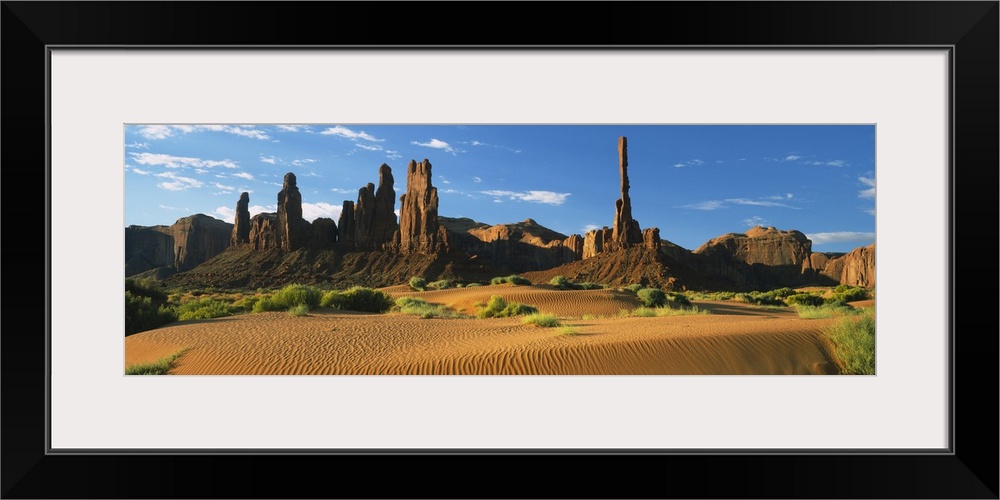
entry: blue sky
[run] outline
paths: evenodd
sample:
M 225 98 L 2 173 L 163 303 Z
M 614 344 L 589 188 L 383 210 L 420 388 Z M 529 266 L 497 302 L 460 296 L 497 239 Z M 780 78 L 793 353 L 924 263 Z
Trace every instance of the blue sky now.
M 202 213 L 233 223 L 235 207 L 241 192 L 250 192 L 251 214 L 274 211 L 284 173 L 295 172 L 302 195 L 304 218 L 329 217 L 337 221 L 343 200 L 356 200 L 359 187 L 378 180 L 378 167 L 384 162 L 394 169 L 396 200 L 406 189 L 405 168 L 409 160 L 430 159 L 440 199 L 440 216 L 467 217 L 490 224 L 517 222 L 529 218 L 564 234 L 581 234 L 594 227 L 611 226 L 619 190 L 617 139 L 626 135 L 629 145 L 629 170 L 633 215 L 643 228 L 658 226 L 662 238 L 692 250 L 713 237 L 759 225 L 803 231 L 812 239 L 814 251 L 843 252 L 875 242 L 875 127 L 871 125 L 466 125 L 371 125 L 367 124 L 241 125 L 126 125 L 125 130 L 125 225 L 168 225 L 185 216 Z

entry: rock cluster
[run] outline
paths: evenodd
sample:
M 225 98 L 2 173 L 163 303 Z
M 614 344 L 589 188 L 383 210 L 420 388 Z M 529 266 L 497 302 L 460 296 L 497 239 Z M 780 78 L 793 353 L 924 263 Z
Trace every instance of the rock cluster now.
M 304 238 L 302 220 L 302 197 L 296 183 L 296 176 L 290 172 L 285 174 L 282 188 L 277 195 L 277 238 L 279 247 L 284 250 L 291 251 L 299 249 L 302 245 Z
M 819 273 L 841 284 L 871 288 L 875 286 L 875 243 L 865 247 L 859 247 L 846 254 L 830 259 L 822 258 L 817 260 L 825 260 L 822 266 L 814 267 Z M 823 255 L 814 253 L 814 258 L 818 255 Z
M 583 240 L 579 235 L 567 236 L 547 228 L 530 219 L 517 223 L 490 225 L 464 218 L 458 219 L 438 217 L 439 225 L 448 230 L 448 243 L 450 248 L 474 258 L 484 260 L 496 267 L 516 272 L 533 271 L 547 269 L 581 259 Z
M 710 240 L 692 252 L 696 257 L 693 266 L 703 273 L 720 277 L 739 285 L 759 289 L 766 289 L 780 285 L 805 283 L 813 277 L 811 242 L 803 233 L 793 230 L 779 230 L 773 227 L 757 226 L 743 233 L 729 233 Z
M 372 182 L 360 188 L 356 204 L 345 200 L 340 218 L 339 240 L 343 247 L 359 250 L 379 250 L 391 241 L 398 227 L 395 212 L 395 200 L 394 181 L 390 167 L 383 163 L 379 169 L 379 184 L 377 190 Z
M 249 243 L 250 225 L 249 202 L 249 193 L 243 192 L 237 203 L 235 222 L 230 245 L 239 245 Z
M 234 226 L 202 213 L 179 219 L 172 226 L 128 226 L 125 231 L 125 275 L 129 276 L 155 269 L 164 268 L 173 272 L 189 270 L 217 255 L 229 247 Z

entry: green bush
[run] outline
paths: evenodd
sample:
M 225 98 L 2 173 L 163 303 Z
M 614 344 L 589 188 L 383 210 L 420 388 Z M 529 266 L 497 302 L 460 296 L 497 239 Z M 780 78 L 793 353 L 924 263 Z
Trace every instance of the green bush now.
M 532 313 L 522 317 L 522 323 L 527 324 L 532 324 L 543 327 L 553 327 L 560 326 L 561 323 L 556 315 L 547 313 Z
M 495 277 L 491 279 L 491 284 L 495 285 L 500 284 L 508 283 L 516 285 L 532 285 L 531 281 L 525 278 L 518 275 L 511 275 L 504 277 Z
M 307 316 L 310 309 L 307 304 L 298 304 L 288 309 L 289 315 L 294 316 Z
M 187 349 L 183 349 L 153 362 L 139 363 L 128 365 L 125 370 L 125 375 L 160 375 L 167 374 L 174 365 L 176 361 L 181 355 L 185 353 Z
M 508 317 L 536 313 L 539 311 L 535 307 L 514 302 L 509 302 L 499 295 L 492 295 L 486 305 L 477 312 L 477 316 L 481 318 L 504 317 Z
M 206 319 L 229 316 L 233 314 L 233 308 L 229 303 L 209 297 L 189 301 L 177 307 L 178 320 L 182 321 L 198 319 Z
M 834 344 L 837 357 L 840 361 L 843 373 L 848 374 L 856 374 L 871 375 L 875 374 L 875 317 L 873 308 L 866 308 L 859 317 L 847 317 L 823 332 Z
M 630 311 L 626 310 L 621 310 L 619 315 L 629 317 L 667 317 L 676 316 L 699 315 L 705 315 L 710 314 L 709 310 L 699 309 L 697 306 L 673 308 L 669 307 L 649 307 L 641 306 Z
M 425 300 L 413 297 L 401 297 L 395 301 L 395 310 L 402 313 L 416 315 L 424 319 L 428 319 L 436 317 L 455 318 L 463 316 L 441 305 L 427 303 Z
M 640 290 L 644 288 L 643 285 L 639 284 L 631 284 L 623 288 L 626 290 L 636 293 Z
M 755 291 L 748 293 L 739 293 L 735 295 L 735 299 L 751 305 L 774 306 L 786 306 L 785 302 L 776 296 L 774 292 L 765 292 Z
M 466 287 L 477 287 L 482 286 L 482 284 L 475 282 L 471 283 L 469 283 L 464 286 Z
M 669 301 L 677 304 L 683 306 L 691 306 L 692 304 L 688 297 L 684 294 L 679 292 L 666 292 L 666 297 Z
M 848 302 L 868 299 L 869 295 L 868 290 L 862 287 L 851 287 L 841 288 L 845 285 L 840 285 L 835 290 L 834 294 L 829 301 L 832 302 Z
M 799 305 L 795 306 L 797 311 L 798 316 L 807 319 L 820 319 L 831 318 L 837 316 L 855 316 L 863 313 L 863 310 L 857 309 L 843 303 L 827 304 L 817 306 L 809 305 Z
M 657 288 L 644 288 L 636 292 L 637 296 L 643 303 L 647 307 L 656 307 L 663 306 L 666 302 L 666 294 L 661 290 Z
M 134 296 L 150 297 L 154 302 L 163 303 L 168 301 L 167 294 L 161 290 L 156 280 L 151 278 L 141 279 L 132 279 L 130 278 L 125 280 L 125 291 L 130 293 Z
M 392 297 L 384 292 L 370 288 L 364 287 L 356 286 L 344 291 L 333 291 L 329 292 L 323 296 L 320 302 L 320 306 L 343 310 L 381 313 L 390 309 L 394 304 Z
M 306 285 L 295 284 L 291 284 L 272 294 L 271 298 L 273 302 L 280 305 L 279 309 L 285 310 L 293 306 L 304 304 L 313 309 L 318 306 L 323 295 L 323 291 L 315 287 Z
M 798 293 L 800 294 L 791 295 L 784 298 L 785 303 L 789 305 L 816 306 L 822 306 L 826 301 L 820 296 L 807 293 Z
M 568 326 L 563 326 L 558 329 L 559 333 L 565 335 L 571 336 L 578 335 L 579 333 L 578 329 L 572 326 L 566 325 Z
M 413 276 L 409 281 L 409 285 L 413 290 L 420 291 L 424 291 L 427 285 L 427 281 L 424 277 Z
M 178 315 L 173 308 L 148 296 L 135 295 L 129 291 L 125 291 L 124 297 L 125 303 L 125 336 L 144 331 L 149 330 L 178 320 Z
M 231 306 L 234 313 L 239 312 L 252 312 L 255 304 L 261 299 L 255 296 L 247 296 L 249 297 L 244 297 L 234 302 Z
M 584 290 L 600 289 L 604 289 L 606 285 L 596 283 L 588 282 L 583 282 L 585 283 L 576 284 L 574 288 Z
M 453 283 L 447 280 L 439 280 L 434 282 L 427 284 L 427 287 L 439 290 L 441 290 L 455 287 Z
M 556 276 L 548 283 L 562 290 L 564 290 L 573 285 L 569 281 L 565 276 L 560 275 Z
M 796 294 L 795 290 L 791 288 L 787 287 L 776 289 L 768 292 L 776 298 L 785 298 Z

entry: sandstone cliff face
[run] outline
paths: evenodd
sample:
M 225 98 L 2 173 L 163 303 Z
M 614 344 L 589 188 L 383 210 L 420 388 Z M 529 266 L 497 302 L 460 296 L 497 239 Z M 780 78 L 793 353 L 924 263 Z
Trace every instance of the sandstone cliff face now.
M 841 284 L 871 288 L 875 287 L 875 243 L 869 246 L 856 248 L 849 253 L 829 260 L 821 270 L 821 274 L 835 280 Z
M 302 231 L 302 197 L 297 185 L 295 175 L 290 172 L 285 174 L 282 188 L 277 197 L 277 240 L 281 249 L 291 251 L 302 247 L 305 236 Z
M 811 261 L 811 243 L 802 232 L 792 230 L 785 231 L 757 226 L 744 233 L 730 233 L 710 240 L 694 251 L 693 266 L 701 272 L 726 279 L 740 286 L 761 289 L 805 283 L 814 277 Z
M 191 269 L 223 251 L 229 246 L 233 231 L 233 225 L 203 214 L 198 214 L 178 219 L 172 226 L 130 226 L 125 229 L 125 274 L 129 276 L 157 268 L 169 268 L 173 271 L 185 271 Z
M 587 232 L 584 236 L 584 243 L 582 253 L 582 258 L 585 259 L 591 258 L 603 252 L 610 251 L 612 236 L 612 230 L 605 226 L 601 229 L 594 230 Z
M 379 169 L 379 184 L 377 189 L 372 182 L 360 188 L 356 204 L 345 200 L 340 218 L 340 246 L 347 250 L 379 250 L 391 244 L 398 227 L 395 211 L 395 202 L 394 179 L 389 166 L 383 163 Z
M 391 242 L 394 235 L 398 228 L 397 218 L 395 214 L 395 202 L 396 196 L 394 188 L 394 180 L 391 169 L 388 165 L 383 163 L 379 169 L 379 180 L 378 187 L 375 193 L 375 214 L 372 229 L 372 241 L 373 247 L 380 248 L 386 243 Z
M 254 216 L 251 220 L 248 238 L 251 246 L 254 250 L 267 250 L 280 248 L 278 237 L 278 218 L 276 213 L 261 213 Z
M 659 228 L 648 228 L 642 231 L 642 246 L 647 249 L 654 250 L 658 250 L 661 245 L 661 240 L 659 232 Z
M 356 240 L 355 209 L 355 203 L 346 199 L 343 203 L 338 225 L 339 237 L 338 242 L 346 247 L 354 244 Z
M 400 197 L 401 204 L 398 237 L 394 236 L 393 248 L 404 254 L 420 253 L 428 255 L 447 250 L 447 232 L 438 225 L 438 198 L 437 189 L 432 186 L 432 164 L 426 159 L 422 162 L 410 161 L 407 168 L 407 192 Z
M 495 266 L 519 272 L 550 268 L 579 259 L 576 246 L 582 251 L 582 239 L 577 234 L 569 237 L 544 227 L 531 219 L 518 223 L 491 226 L 468 219 L 455 219 L 444 217 L 438 217 L 440 226 L 447 229 L 449 245 L 453 250 L 459 251 L 477 259 L 483 259 Z M 565 245 L 568 240 L 571 246 Z
M 249 243 L 250 222 L 249 205 L 249 192 L 243 192 L 240 197 L 237 203 L 235 221 L 230 244 L 234 246 Z

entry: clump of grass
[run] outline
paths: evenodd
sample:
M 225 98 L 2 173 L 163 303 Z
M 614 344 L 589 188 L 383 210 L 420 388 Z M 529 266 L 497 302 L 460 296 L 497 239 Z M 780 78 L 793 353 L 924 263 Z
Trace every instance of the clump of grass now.
M 279 290 L 263 297 L 253 303 L 252 312 L 256 313 L 270 311 L 286 311 L 291 308 L 301 304 L 305 304 L 311 309 L 319 306 L 323 295 L 323 290 L 312 286 L 297 284 L 290 284 Z
M 692 306 L 692 304 L 688 297 L 684 293 L 678 292 L 665 292 L 667 300 L 681 306 Z
M 289 315 L 294 316 L 307 316 L 310 309 L 307 304 L 299 304 L 288 309 Z
M 579 334 L 579 330 L 574 327 L 569 325 L 565 325 L 558 328 L 558 332 L 563 335 L 573 336 Z
M 553 278 L 549 283 L 561 290 L 581 290 L 602 289 L 606 287 L 604 285 L 590 282 L 578 283 L 573 283 L 563 276 L 560 275 Z
M 835 346 L 836 354 L 844 374 L 874 375 L 875 371 L 875 317 L 873 308 L 865 308 L 860 316 L 854 317 L 846 317 L 836 324 L 823 331 Z
M 538 312 L 537 308 L 516 302 L 509 302 L 500 295 L 492 295 L 488 302 L 477 311 L 477 317 L 482 318 L 503 317 L 507 317 L 531 314 Z
M 125 310 L 124 326 L 126 336 L 143 331 L 150 330 L 178 320 L 176 309 L 166 303 L 166 294 L 154 290 L 144 289 L 133 284 L 130 291 L 129 281 L 126 281 L 126 291 L 124 292 Z M 142 295 L 146 292 L 150 295 Z
M 187 349 L 181 349 L 181 350 L 152 362 L 138 363 L 126 366 L 125 375 L 160 375 L 167 374 L 174 365 L 177 359 L 187 351 Z
M 344 291 L 331 291 L 322 296 L 319 305 L 336 309 L 380 313 L 387 311 L 395 304 L 392 297 L 385 292 L 366 287 L 356 286 Z
M 427 285 L 427 281 L 424 277 L 414 276 L 409 281 L 409 285 L 413 290 L 418 291 L 424 291 Z
M 825 304 L 817 306 L 807 305 L 795 306 L 799 317 L 807 319 L 824 319 L 839 316 L 852 316 L 862 314 L 862 310 L 855 309 L 849 306 L 838 303 L 833 304 Z
M 690 291 L 686 294 L 690 299 L 701 300 L 727 301 L 734 299 L 737 294 L 734 292 L 723 291 L 713 292 L 692 292 Z
M 438 317 L 454 318 L 463 316 L 441 305 L 428 303 L 423 299 L 412 297 L 402 297 L 396 300 L 394 310 L 404 314 L 411 314 L 416 315 L 424 319 L 428 319 Z
M 467 287 L 478 287 L 483 285 L 477 282 L 472 282 L 474 283 L 469 283 L 464 286 Z
M 560 326 L 561 324 L 558 318 L 555 314 L 547 313 L 532 313 L 534 314 L 529 314 L 522 317 L 522 323 L 527 324 L 534 324 L 534 325 L 547 328 Z
M 821 306 L 826 302 L 822 297 L 814 294 L 806 293 L 800 293 L 785 297 L 784 300 L 786 304 L 800 306 Z
M 838 285 L 834 290 L 834 294 L 830 299 L 831 302 L 835 301 L 840 302 L 849 302 L 868 299 L 869 298 L 869 294 L 868 290 L 862 287 L 843 285 Z
M 495 277 L 491 279 L 491 284 L 494 285 L 508 283 L 516 285 L 532 285 L 531 281 L 521 276 L 517 275 L 510 275 L 505 277 Z
M 739 293 L 735 295 L 734 299 L 752 305 L 761 305 L 786 306 L 785 302 L 773 291 L 767 292 L 754 291 L 747 293 Z
M 629 317 L 667 317 L 676 316 L 699 315 L 705 315 L 710 314 L 710 310 L 701 309 L 696 306 L 675 308 L 667 307 L 649 307 L 641 306 L 631 310 L 620 310 L 620 316 Z
M 630 291 L 634 293 L 636 293 L 640 290 L 644 288 L 644 286 L 640 284 L 631 284 L 622 288 L 623 291 Z

